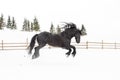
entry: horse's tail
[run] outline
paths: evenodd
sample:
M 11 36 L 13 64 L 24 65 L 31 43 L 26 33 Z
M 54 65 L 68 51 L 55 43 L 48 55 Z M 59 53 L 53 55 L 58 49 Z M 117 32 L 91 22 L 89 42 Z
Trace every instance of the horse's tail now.
M 38 35 L 39 34 L 37 34 L 33 36 L 30 43 L 29 48 L 29 54 L 31 54 L 32 50 L 35 45 L 35 41 Z

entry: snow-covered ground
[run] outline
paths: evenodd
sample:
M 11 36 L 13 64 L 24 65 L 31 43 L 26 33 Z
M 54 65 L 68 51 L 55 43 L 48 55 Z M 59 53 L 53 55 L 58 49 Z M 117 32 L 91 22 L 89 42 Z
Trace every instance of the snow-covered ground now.
M 26 50 L 0 50 L 0 79 L 5 80 L 120 80 L 120 76 L 119 78 L 120 72 L 120 51 L 119 49 L 115 50 L 105 49 L 77 49 L 77 54 L 74 59 L 72 56 L 66 57 L 65 53 L 68 51 L 60 48 L 50 48 L 52 49 L 46 48 L 44 48 L 40 50 L 40 57 L 36 59 L 32 60 L 30 55 L 29 57 Z M 0 31 L 0 36 L 1 36 L 0 40 L 4 40 L 4 42 L 25 42 L 25 41 L 27 37 L 30 42 L 31 37 L 37 32 L 24 32 L 6 30 L 8 32 Z M 82 40 L 84 41 L 84 37 Z
M 32 36 L 40 32 L 27 32 L 23 31 L 13 30 L 6 29 L 4 30 L 0 30 L 0 40 L 4 40 L 3 41 L 8 43 L 15 42 L 19 42 L 17 43 L 21 42 L 25 42 L 27 38 L 28 39 L 29 39 L 30 42 Z
M 64 53 L 67 52 L 66 50 L 58 48 L 54 48 L 50 49 L 45 48 L 40 50 L 40 57 L 36 59 L 32 60 L 30 56 L 27 55 L 27 51 L 23 50 L 19 51 L 0 51 L 0 73 L 1 77 L 0 78 L 3 80 L 43 80 L 120 80 L 120 76 L 119 78 L 120 72 L 120 50 L 97 50 L 87 49 L 89 50 L 83 49 L 77 49 L 77 54 L 75 58 L 71 57 L 73 56 L 66 57 Z

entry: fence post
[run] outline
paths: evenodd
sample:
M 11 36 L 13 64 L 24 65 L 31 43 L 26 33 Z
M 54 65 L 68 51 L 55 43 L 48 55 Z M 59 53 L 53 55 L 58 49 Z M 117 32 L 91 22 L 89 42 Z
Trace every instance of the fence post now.
M 4 49 L 3 44 L 3 39 L 2 42 L 2 51 Z
M 28 37 L 26 40 L 26 45 L 28 48 Z
M 103 44 L 104 44 L 102 39 L 102 50 L 103 48 Z
M 116 50 L 116 41 L 114 47 Z
M 29 45 L 28 41 L 28 37 L 26 40 L 26 46 L 28 50 L 28 43 Z
M 86 41 L 86 49 L 88 49 L 88 41 Z

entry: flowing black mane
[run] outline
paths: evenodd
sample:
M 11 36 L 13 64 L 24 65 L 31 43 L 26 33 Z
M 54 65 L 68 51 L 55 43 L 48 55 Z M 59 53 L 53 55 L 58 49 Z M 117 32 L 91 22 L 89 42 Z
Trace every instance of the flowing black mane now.
M 81 30 L 77 29 L 75 24 L 73 23 L 66 23 L 66 25 L 64 27 L 65 30 L 59 34 L 52 34 L 48 32 L 42 32 L 39 34 L 34 35 L 32 39 L 31 40 L 30 47 L 29 45 L 30 48 L 29 53 L 30 55 L 35 44 L 35 40 L 37 39 L 37 41 L 39 45 L 40 46 L 35 47 L 35 52 L 33 56 L 32 55 L 32 59 L 37 58 L 39 55 L 39 49 L 40 49 L 46 45 L 47 44 L 52 46 L 59 47 L 69 50 L 66 54 L 68 56 L 69 56 L 72 50 L 71 51 L 71 47 L 73 50 L 72 55 L 75 56 L 76 54 L 76 48 L 72 45 L 70 45 L 71 41 L 72 38 L 75 37 L 77 43 L 81 42 L 80 41 L 80 35 L 84 35 L 87 33 L 82 31 L 86 31 L 82 28 Z
M 65 24 L 63 28 L 67 29 L 69 28 L 73 29 L 71 28 L 76 28 L 76 24 L 72 23 L 68 23 L 64 22 Z
M 69 38 L 70 39 L 74 36 L 75 32 L 75 29 L 71 28 L 66 28 L 68 29 L 64 29 L 66 30 L 62 32 L 59 34 L 63 37 Z

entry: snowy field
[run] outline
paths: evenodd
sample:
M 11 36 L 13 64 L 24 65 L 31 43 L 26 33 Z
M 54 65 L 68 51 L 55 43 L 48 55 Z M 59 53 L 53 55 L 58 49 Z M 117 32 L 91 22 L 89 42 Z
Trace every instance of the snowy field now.
M 17 51 L 19 50 L 13 51 L 0 51 L 0 75 L 2 80 L 120 80 L 120 76 L 119 78 L 120 72 L 120 50 L 100 50 L 102 49 L 97 50 L 87 49 L 89 50 L 83 49 L 77 49 L 77 54 L 74 59 L 71 55 L 67 58 L 64 53 L 67 52 L 66 50 L 58 48 L 53 48 L 49 49 L 45 48 L 43 49 L 41 49 L 40 52 L 41 53 L 39 58 L 33 60 L 32 61 L 31 56 L 28 56 L 27 51 L 23 50 Z

